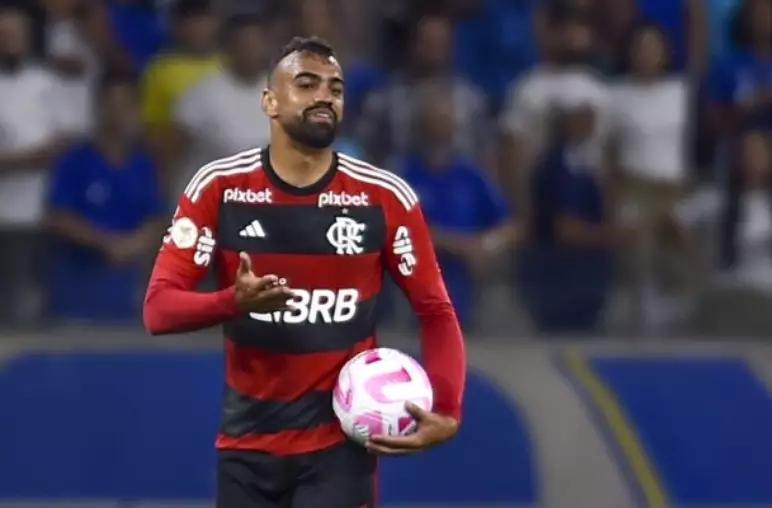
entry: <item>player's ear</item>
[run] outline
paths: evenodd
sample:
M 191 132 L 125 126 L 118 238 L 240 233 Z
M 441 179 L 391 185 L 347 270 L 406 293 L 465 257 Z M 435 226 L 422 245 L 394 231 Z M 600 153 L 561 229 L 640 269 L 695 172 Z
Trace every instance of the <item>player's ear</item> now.
M 263 91 L 261 103 L 263 110 L 269 118 L 274 118 L 279 115 L 277 110 L 278 106 L 275 93 L 271 90 L 267 88 Z

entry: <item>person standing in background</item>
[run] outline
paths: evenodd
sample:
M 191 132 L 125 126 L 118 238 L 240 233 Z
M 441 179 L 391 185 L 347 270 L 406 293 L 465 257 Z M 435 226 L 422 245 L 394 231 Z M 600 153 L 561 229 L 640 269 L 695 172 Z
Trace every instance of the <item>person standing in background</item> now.
M 196 169 L 210 161 L 257 146 L 267 144 L 270 134 L 268 118 L 262 113 L 261 96 L 267 85 L 268 52 L 270 48 L 269 33 L 265 18 L 256 14 L 232 17 L 224 22 L 221 32 L 223 66 L 221 70 L 205 78 L 183 95 L 174 108 L 171 141 L 165 147 L 169 152 L 166 163 L 174 165 L 171 186 L 174 194 L 180 194 Z
M 492 183 L 488 173 L 470 158 L 459 153 L 453 144 L 453 135 L 457 128 L 456 114 L 444 99 L 449 94 L 441 89 L 433 89 L 419 102 L 422 106 L 416 114 L 418 149 L 404 160 L 402 172 L 419 196 L 434 239 L 440 265 L 452 302 L 464 328 L 474 327 L 477 295 L 482 277 L 495 270 L 497 257 L 515 244 L 518 233 L 505 199 Z
M 57 161 L 53 171 L 48 200 L 48 225 L 55 238 L 55 248 L 50 250 L 49 307 L 52 318 L 66 321 L 113 322 L 135 322 L 139 318 L 143 276 L 143 262 L 157 246 L 157 239 L 163 227 L 159 217 L 165 210 L 160 194 L 156 169 L 148 153 L 141 147 L 138 90 L 132 79 L 123 75 L 106 75 L 98 85 L 95 98 L 96 128 L 92 139 L 75 146 Z
M 733 137 L 742 130 L 749 127 L 772 128 L 772 3 L 768 0 L 746 0 L 737 11 L 732 30 L 736 49 L 719 61 L 712 71 L 707 85 L 709 97 L 708 118 L 718 141 L 734 141 Z
M 479 89 L 452 70 L 454 22 L 448 16 L 434 14 L 421 17 L 416 23 L 410 40 L 409 57 L 402 70 L 382 88 L 371 93 L 365 100 L 357 130 L 367 153 L 377 164 L 386 165 L 392 157 L 396 158 L 403 157 L 416 148 L 411 126 L 414 111 L 418 108 L 417 99 L 423 87 L 441 86 L 448 90 L 449 108 L 455 112 L 457 129 L 454 133 L 452 142 L 461 153 L 479 158 L 484 158 L 489 147 L 488 107 L 485 96 Z
M 551 137 L 546 154 L 536 165 L 531 181 L 532 200 L 534 207 L 530 228 L 531 236 L 529 244 L 519 252 L 517 289 L 523 303 L 538 329 L 548 332 L 584 332 L 596 330 L 601 322 L 612 280 L 614 250 L 628 243 L 635 231 L 617 224 L 609 210 L 609 195 L 599 158 L 595 154 L 594 143 L 597 115 L 593 105 L 579 99 L 560 103 L 550 113 Z
M 174 45 L 168 51 L 155 57 L 146 70 L 142 80 L 142 115 L 151 149 L 163 169 L 166 152 L 164 148 L 169 141 L 174 109 L 179 99 L 191 88 L 207 76 L 217 71 L 216 41 L 219 21 L 214 12 L 209 0 L 177 0 L 170 12 Z M 165 184 L 170 175 L 162 175 Z
M 608 92 L 607 88 L 601 77 L 591 65 L 595 55 L 596 43 L 593 27 L 589 20 L 570 11 L 553 10 L 549 12 L 545 29 L 545 60 L 526 72 L 509 87 L 507 103 L 500 117 L 500 128 L 502 132 L 500 178 L 508 198 L 527 211 L 531 209 L 529 200 L 528 183 L 532 176 L 533 167 L 543 156 L 545 150 L 549 148 L 552 109 L 566 103 L 582 102 L 592 106 L 596 115 L 593 144 L 595 151 L 600 152 L 604 137 L 603 125 Z
M 35 275 L 39 268 L 36 258 L 48 165 L 65 144 L 56 131 L 53 99 L 56 86 L 56 79 L 44 69 L 34 64 L 31 59 L 31 38 L 30 21 L 22 9 L 0 6 L 0 124 L 0 278 L 3 282 L 3 290 L 0 294 L 0 319 L 17 323 L 34 323 L 42 305 L 40 286 Z
M 696 253 L 690 251 L 690 243 L 685 232 L 674 219 L 675 207 L 684 195 L 689 176 L 686 165 L 686 150 L 688 91 L 685 77 L 669 73 L 671 54 L 665 34 L 657 25 L 642 25 L 633 32 L 628 50 L 626 74 L 613 85 L 609 110 L 609 129 L 613 163 L 620 179 L 621 217 L 633 220 L 640 225 L 640 234 L 631 253 L 629 270 L 635 319 L 641 328 L 648 330 L 677 318 L 672 314 L 683 304 L 694 277 L 690 270 L 697 265 Z

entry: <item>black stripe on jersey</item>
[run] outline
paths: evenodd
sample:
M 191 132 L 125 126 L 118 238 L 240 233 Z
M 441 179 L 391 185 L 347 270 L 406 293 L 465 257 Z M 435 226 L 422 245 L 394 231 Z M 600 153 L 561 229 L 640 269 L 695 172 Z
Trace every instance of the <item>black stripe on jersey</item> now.
M 268 316 L 264 316 L 262 321 L 246 315 L 224 325 L 225 334 L 235 343 L 244 346 L 256 347 L 274 353 L 312 353 L 347 349 L 374 334 L 375 329 L 377 296 L 358 303 L 354 315 L 349 320 L 341 322 L 326 322 L 322 316 L 317 315 L 315 324 L 307 321 L 299 323 L 288 323 L 282 322 L 286 313 L 295 311 L 274 312 L 270 317 L 274 322 L 267 322 Z M 326 315 L 334 314 L 334 310 L 329 310 Z
M 293 401 L 278 401 L 257 399 L 241 394 L 226 384 L 220 432 L 230 436 L 238 437 L 248 434 L 260 434 L 275 433 L 283 430 L 311 428 L 334 421 L 335 417 L 332 407 L 332 392 L 312 391 Z
M 218 235 L 221 248 L 252 253 L 330 255 L 336 255 L 340 245 L 344 245 L 350 232 L 362 237 L 354 242 L 358 254 L 378 252 L 385 245 L 386 225 L 383 209 L 379 206 L 365 207 L 349 207 L 346 214 L 340 207 L 319 207 L 312 205 L 268 205 L 252 206 L 243 204 L 223 203 L 220 213 Z M 346 231 L 344 217 L 366 226 L 363 231 Z M 355 252 L 345 251 L 346 256 Z

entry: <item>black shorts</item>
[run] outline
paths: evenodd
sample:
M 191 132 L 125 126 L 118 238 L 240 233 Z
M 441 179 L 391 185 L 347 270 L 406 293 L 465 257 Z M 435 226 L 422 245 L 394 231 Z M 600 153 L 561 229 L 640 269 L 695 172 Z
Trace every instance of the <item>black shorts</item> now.
M 348 442 L 319 452 L 289 456 L 277 456 L 259 452 L 237 451 L 220 451 L 218 455 L 217 508 L 374 508 L 376 500 L 376 458 L 367 453 L 366 449 L 352 442 Z

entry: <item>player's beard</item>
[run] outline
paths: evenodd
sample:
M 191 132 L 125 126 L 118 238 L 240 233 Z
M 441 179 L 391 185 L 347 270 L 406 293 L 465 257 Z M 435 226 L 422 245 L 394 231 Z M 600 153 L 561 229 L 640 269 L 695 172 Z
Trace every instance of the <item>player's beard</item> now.
M 310 121 L 309 116 L 313 109 L 305 111 L 300 119 L 290 123 L 285 124 L 284 128 L 288 135 L 295 141 L 309 147 L 317 149 L 321 149 L 329 147 L 334 141 L 337 135 L 338 127 L 338 123 L 337 116 L 333 113 L 332 123 L 328 124 Z

